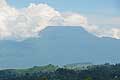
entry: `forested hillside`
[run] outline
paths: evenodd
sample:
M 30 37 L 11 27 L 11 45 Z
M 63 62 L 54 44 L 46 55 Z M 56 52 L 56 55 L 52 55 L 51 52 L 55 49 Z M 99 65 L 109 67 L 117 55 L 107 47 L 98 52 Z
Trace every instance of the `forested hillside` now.
M 0 80 L 120 80 L 120 64 L 116 64 L 112 65 L 108 63 L 101 65 L 92 65 L 85 67 L 85 69 L 81 68 L 83 69 L 71 69 L 64 67 L 55 66 L 51 64 L 44 66 L 36 66 L 32 68 L 26 69 L 13 69 L 1 70 L 0 73 Z M 80 66 L 84 67 L 83 65 Z

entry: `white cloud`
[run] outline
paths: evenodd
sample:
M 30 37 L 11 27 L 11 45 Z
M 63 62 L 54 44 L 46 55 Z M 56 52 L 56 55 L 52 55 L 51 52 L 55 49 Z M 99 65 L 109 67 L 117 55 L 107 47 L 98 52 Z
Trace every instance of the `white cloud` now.
M 39 37 L 39 32 L 46 28 L 46 27 L 51 26 L 80 26 L 84 28 L 87 31 L 99 37 L 110 37 L 118 39 L 120 39 L 120 28 L 106 28 L 102 27 L 102 28 L 92 25 L 91 25 L 87 22 L 87 18 L 83 16 L 82 16 L 78 13 L 61 13 L 57 11 L 53 8 L 49 6 L 46 4 L 37 4 L 39 5 L 33 4 L 29 4 L 31 5 L 27 7 L 22 9 L 17 9 L 12 7 L 7 4 L 5 0 L 0 0 L 0 39 L 11 39 L 22 40 L 33 37 Z
M 0 0 L 1 5 L 0 10 L 0 38 L 3 39 L 14 39 L 21 40 L 32 37 L 37 37 L 40 31 L 44 29 L 48 26 L 49 26 L 49 22 L 53 17 L 61 15 L 58 13 L 60 12 L 58 12 L 52 8 L 45 4 L 41 4 L 35 5 L 36 4 L 31 4 L 29 7 L 25 8 L 19 10 L 11 7 L 4 1 L 6 0 Z
M 117 16 L 114 15 L 110 15 L 98 14 L 97 14 L 89 14 L 91 15 L 86 15 L 88 18 L 89 23 L 95 24 L 98 25 L 120 25 L 120 16 L 115 15 Z M 99 15 L 99 16 L 98 17 L 98 15 Z

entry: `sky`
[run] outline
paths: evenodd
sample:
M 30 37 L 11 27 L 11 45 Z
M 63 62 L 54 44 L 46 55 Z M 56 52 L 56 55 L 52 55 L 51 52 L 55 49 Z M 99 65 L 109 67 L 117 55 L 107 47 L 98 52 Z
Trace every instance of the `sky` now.
M 111 61 L 111 57 L 118 57 L 120 52 L 119 48 L 120 44 L 119 45 L 120 37 L 120 0 L 0 0 L 0 54 L 0 63 L 2 63 L 6 66 L 9 67 L 13 62 L 17 64 L 14 65 L 22 65 L 17 62 L 24 62 L 21 60 L 27 59 L 26 63 L 28 61 L 30 65 L 34 63 L 35 62 L 31 63 L 31 59 L 40 62 L 36 59 L 41 59 L 38 57 L 45 58 L 47 63 L 48 60 L 49 62 L 49 55 L 54 54 L 50 59 L 52 59 L 57 62 L 57 61 L 53 59 L 57 56 L 59 58 L 64 57 L 65 61 L 68 58 L 65 58 L 69 55 L 64 53 L 70 53 L 69 56 L 73 57 L 74 54 L 74 57 L 75 61 L 79 61 L 80 57 L 83 55 L 83 62 L 84 60 L 92 59 L 97 62 L 96 57 L 97 56 L 98 57 L 100 61 L 104 61 L 109 58 L 110 62 Z M 95 53 L 89 57 L 89 53 Z M 41 34 L 43 33 L 46 29 L 45 35 Z M 50 26 L 59 26 L 57 27 L 53 27 L 53 28 Z M 9 63 L 3 63 L 3 61 L 7 62 Z M 80 54 L 81 51 L 81 53 L 85 53 L 87 54 Z M 36 53 L 38 55 L 36 55 L 32 53 Z M 23 63 L 23 65 L 27 65 L 27 64 Z M 59 53 L 61 57 L 58 56 Z M 67 27 L 62 27 L 62 26 L 66 26 Z M 70 61 L 67 62 L 72 62 L 72 60 Z M 28 56 L 28 54 L 30 55 L 32 56 Z M 78 54 L 78 58 L 76 58 L 77 56 Z M 15 53 L 20 53 L 18 54 Z M 65 54 L 66 56 L 63 55 Z
M 99 37 L 110 37 L 118 39 L 120 39 L 120 7 L 119 5 L 120 1 L 118 0 L 53 0 L 55 1 L 51 0 L 0 0 L 1 1 L 0 6 L 1 6 L 0 11 L 1 11 L 0 16 L 1 19 L 0 22 L 2 26 L 0 28 L 0 34 L 3 39 L 8 38 L 23 38 L 21 39 L 32 37 L 34 36 L 37 37 L 40 31 L 41 31 L 47 27 L 50 26 L 81 26 L 87 31 Z M 8 27 L 11 26 L 11 29 Z
M 119 16 L 118 15 L 120 16 L 120 5 L 119 7 L 120 1 L 118 0 L 8 0 L 9 3 L 14 6 L 18 8 L 21 8 L 27 6 L 31 3 L 37 3 L 37 4 L 41 3 L 45 3 L 51 6 L 60 11 L 72 11 L 79 12 L 87 14 L 96 14 L 100 15 L 98 14 L 105 15 Z
M 45 3 L 52 7 L 61 12 L 77 12 L 87 17 L 90 23 L 100 25 L 104 26 L 103 25 L 107 26 L 106 25 L 106 24 L 110 24 L 118 27 L 120 24 L 119 25 L 120 21 L 120 5 L 119 7 L 120 1 L 118 0 L 7 0 L 9 4 L 17 8 L 21 8 L 26 7 L 31 3 L 35 3 L 37 4 L 41 3 Z M 116 20 L 117 17 L 117 22 Z

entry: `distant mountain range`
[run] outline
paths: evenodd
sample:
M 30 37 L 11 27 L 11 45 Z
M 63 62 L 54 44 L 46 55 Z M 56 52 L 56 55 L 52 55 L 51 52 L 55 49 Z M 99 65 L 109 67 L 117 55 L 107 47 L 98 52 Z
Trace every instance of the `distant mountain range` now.
M 68 26 L 60 27 L 62 26 L 52 27 L 53 26 L 46 28 L 44 31 L 40 32 L 40 38 L 32 38 L 21 42 L 6 40 L 1 40 L 0 43 L 0 67 L 1 69 L 6 68 L 24 68 L 31 67 L 36 65 L 40 65 L 51 64 L 60 65 L 83 62 L 91 62 L 95 64 L 105 63 L 106 62 L 115 63 L 119 63 L 120 61 L 120 40 L 118 40 L 110 38 L 99 38 L 85 31 L 83 28 L 79 27 L 74 27 L 76 26 L 70 27 L 68 29 Z

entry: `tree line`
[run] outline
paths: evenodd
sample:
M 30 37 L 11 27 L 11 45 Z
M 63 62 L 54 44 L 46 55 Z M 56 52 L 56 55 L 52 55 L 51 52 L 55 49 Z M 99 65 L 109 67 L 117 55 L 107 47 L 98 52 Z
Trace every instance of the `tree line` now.
M 100 65 L 96 65 L 88 66 L 87 69 L 83 70 L 78 70 L 70 69 L 62 68 L 51 65 L 50 65 L 46 67 L 47 66 L 43 67 L 45 66 L 41 67 L 43 68 L 39 67 L 35 68 L 37 67 L 35 67 L 28 70 L 19 70 L 15 69 L 1 70 L 0 73 L 0 80 L 120 80 L 120 64 L 113 64 L 105 63 L 107 64 Z M 49 68 L 50 66 L 50 70 Z

